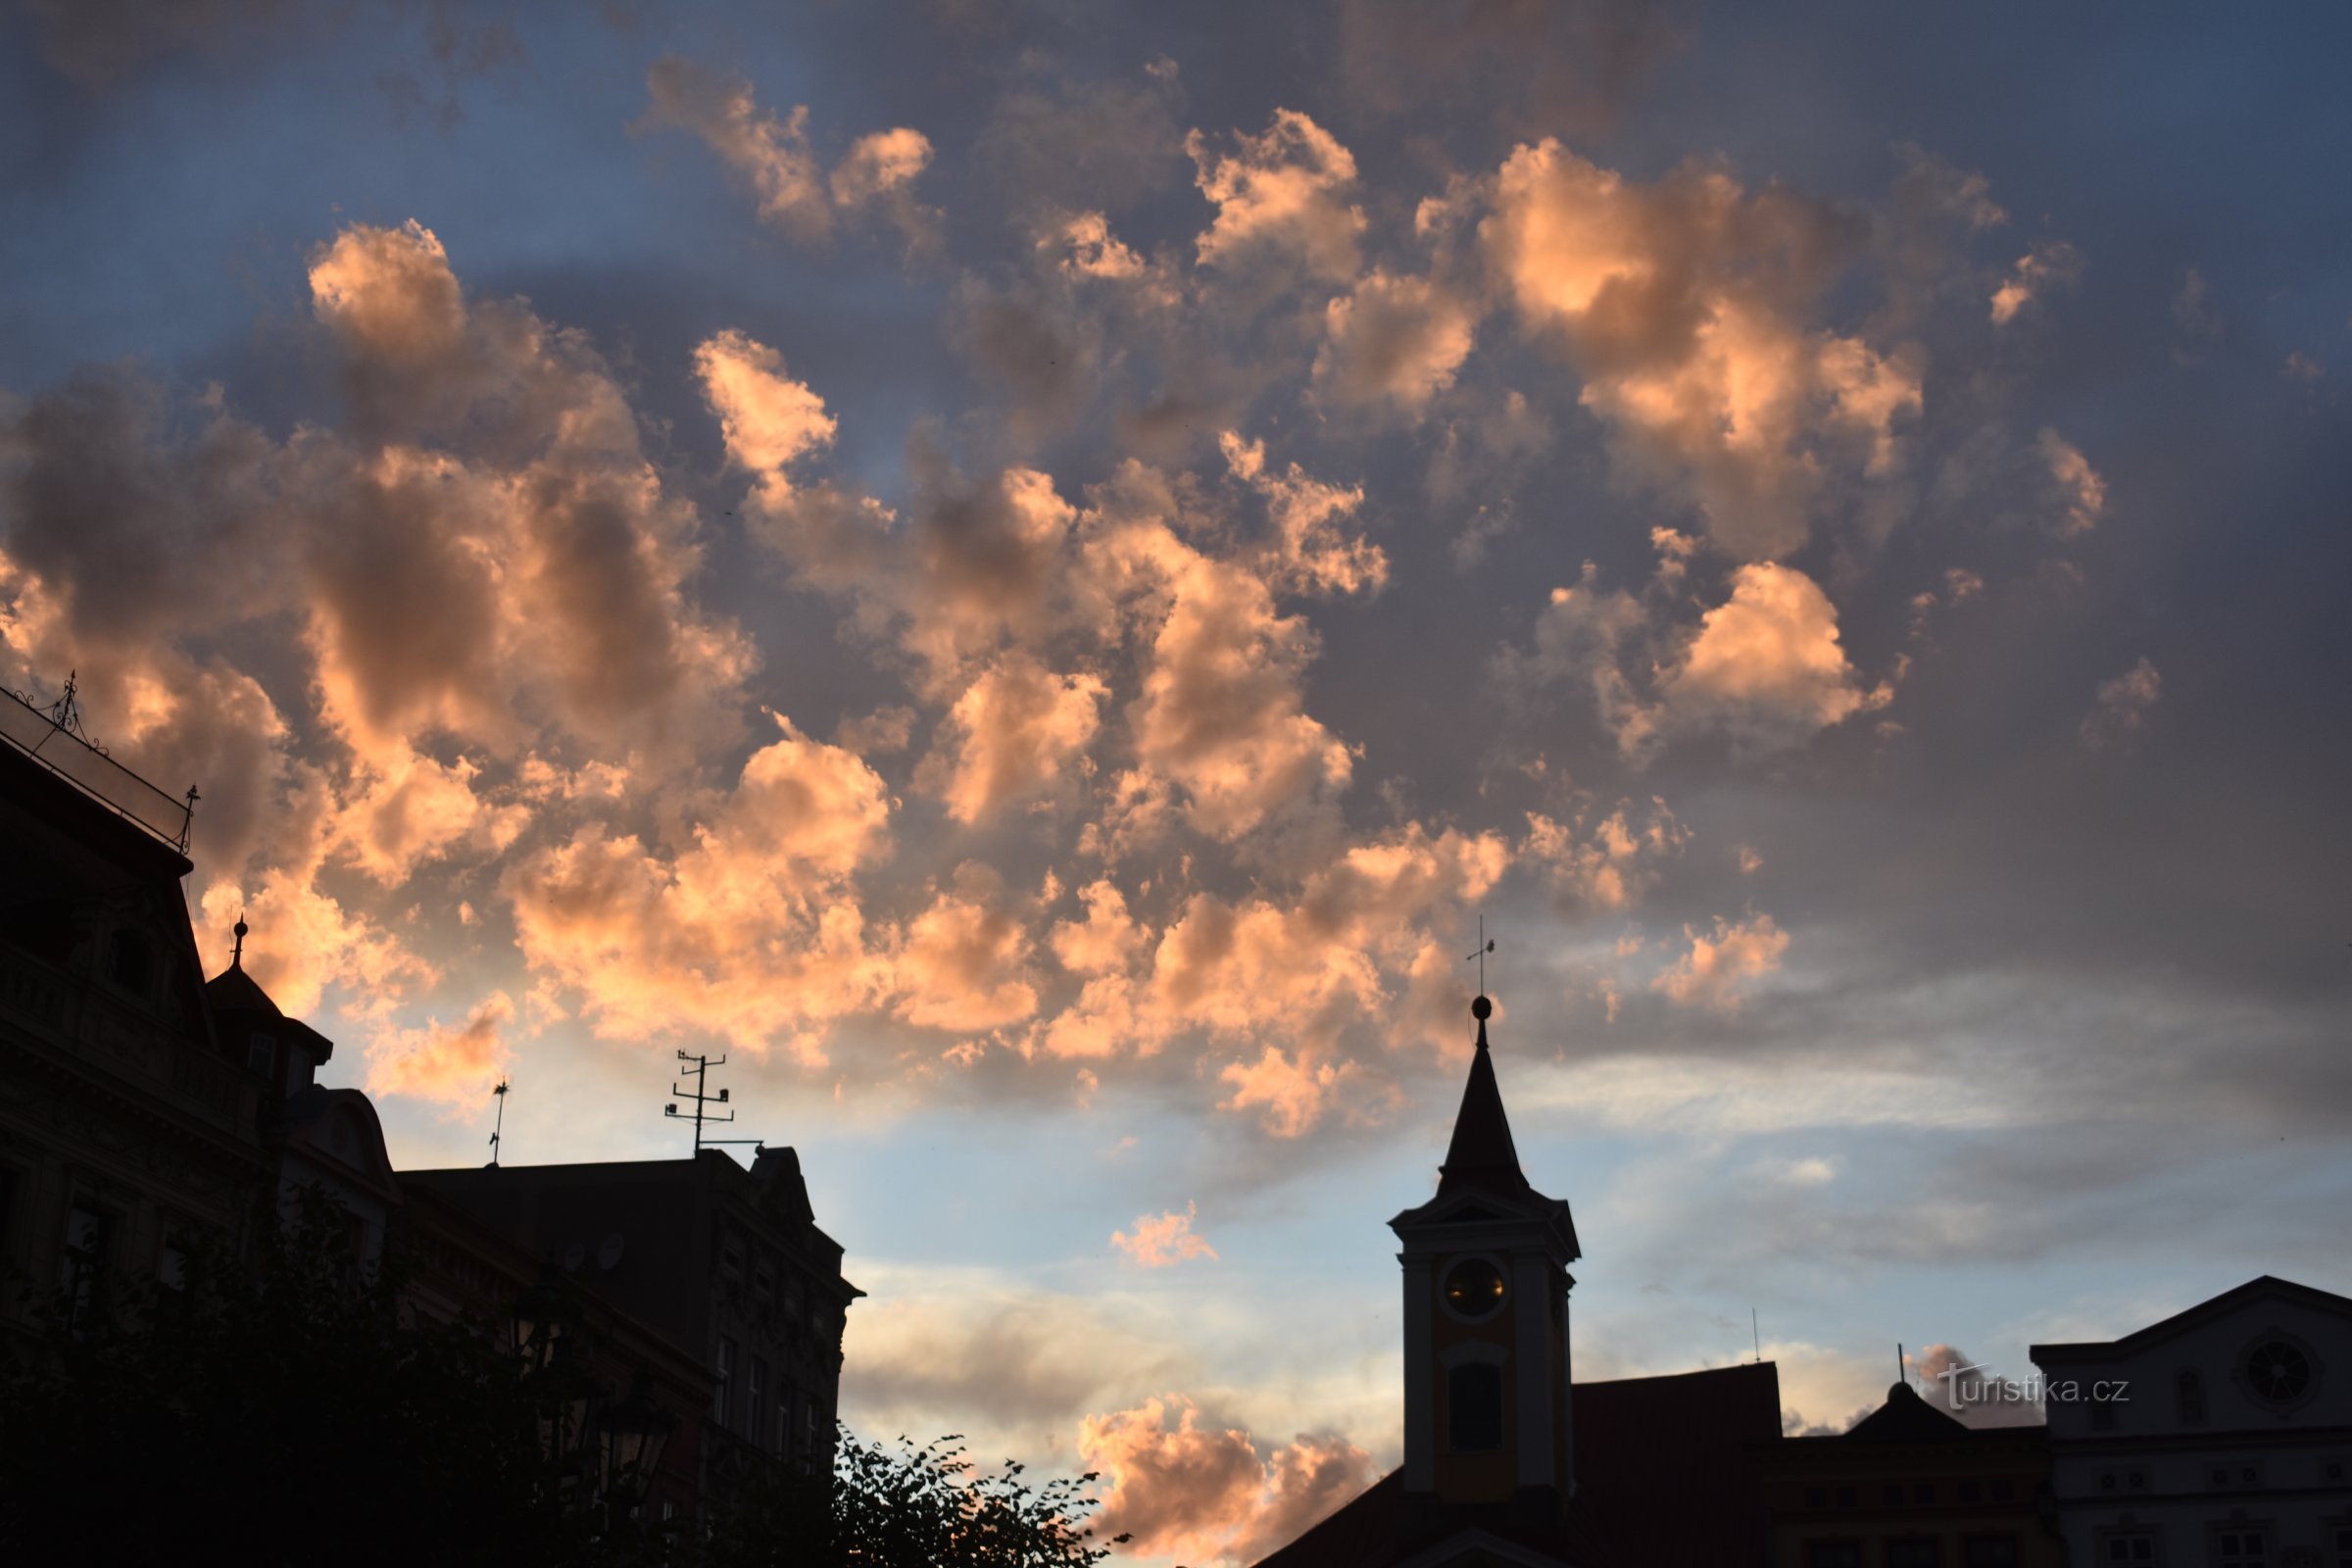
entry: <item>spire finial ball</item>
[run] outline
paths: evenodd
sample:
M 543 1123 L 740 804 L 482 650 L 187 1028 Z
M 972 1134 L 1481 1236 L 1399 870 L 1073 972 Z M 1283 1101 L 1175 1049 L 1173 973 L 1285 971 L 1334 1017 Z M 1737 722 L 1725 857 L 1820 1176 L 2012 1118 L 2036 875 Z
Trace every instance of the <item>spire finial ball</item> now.
M 1474 999 L 1471 1007 L 1472 1016 L 1482 1022 L 1491 1017 L 1493 1012 L 1493 1004 L 1486 996 L 1482 995 Z

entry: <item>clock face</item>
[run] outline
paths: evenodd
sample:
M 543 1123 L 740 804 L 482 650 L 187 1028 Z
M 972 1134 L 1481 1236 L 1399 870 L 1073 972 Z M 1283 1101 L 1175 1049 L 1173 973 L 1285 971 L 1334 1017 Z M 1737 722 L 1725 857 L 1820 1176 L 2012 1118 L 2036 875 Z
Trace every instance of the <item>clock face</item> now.
M 1446 1276 L 1443 1289 L 1447 1304 L 1460 1316 L 1473 1320 L 1487 1318 L 1499 1308 L 1505 1296 L 1505 1281 L 1494 1262 L 1484 1258 L 1468 1258 L 1454 1265 Z
M 2257 1396 L 2273 1403 L 2289 1403 L 2300 1397 L 2310 1387 L 2312 1371 L 2308 1357 L 2297 1348 L 2280 1339 L 2270 1339 L 2259 1344 L 2248 1353 L 2244 1366 L 2247 1384 Z

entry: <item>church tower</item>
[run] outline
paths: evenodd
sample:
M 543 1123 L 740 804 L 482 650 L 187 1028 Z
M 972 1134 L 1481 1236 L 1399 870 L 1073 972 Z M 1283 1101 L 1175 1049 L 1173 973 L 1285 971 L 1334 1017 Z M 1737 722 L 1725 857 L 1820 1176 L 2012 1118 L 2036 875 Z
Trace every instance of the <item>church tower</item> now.
M 1475 1054 L 1435 1197 L 1390 1221 L 1402 1246 L 1405 1442 L 1402 1487 L 1407 1506 L 1420 1510 L 1502 1507 L 1527 1526 L 1556 1526 L 1574 1491 L 1567 1266 L 1581 1255 L 1568 1203 L 1537 1193 L 1522 1172 L 1498 1089 L 1486 1030 L 1493 1004 L 1482 995 L 1471 1005 L 1477 1028 Z

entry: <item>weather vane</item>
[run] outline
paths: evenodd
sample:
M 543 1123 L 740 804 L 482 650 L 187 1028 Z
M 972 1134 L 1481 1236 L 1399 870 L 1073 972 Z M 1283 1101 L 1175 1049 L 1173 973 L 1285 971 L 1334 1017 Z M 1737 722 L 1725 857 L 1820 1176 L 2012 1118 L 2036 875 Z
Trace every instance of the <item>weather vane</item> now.
M 1483 912 L 1479 918 L 1480 947 L 1471 955 L 1466 956 L 1465 961 L 1476 959 L 1479 964 L 1479 993 L 1483 996 L 1486 992 L 1485 969 L 1485 957 L 1495 951 L 1495 943 L 1486 938 L 1484 932 Z
M 496 1167 L 499 1162 L 499 1149 L 503 1134 L 503 1113 L 505 1099 L 511 1087 L 510 1081 L 502 1078 L 492 1090 L 497 1105 L 497 1115 L 493 1133 L 489 1141 L 491 1155 L 489 1166 Z

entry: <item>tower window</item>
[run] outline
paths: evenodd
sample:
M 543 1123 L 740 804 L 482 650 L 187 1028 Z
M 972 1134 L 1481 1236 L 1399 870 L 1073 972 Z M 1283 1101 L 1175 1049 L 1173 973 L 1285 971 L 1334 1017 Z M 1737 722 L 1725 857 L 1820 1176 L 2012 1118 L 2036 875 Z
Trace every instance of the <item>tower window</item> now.
M 1449 1446 L 1456 1452 L 1489 1451 L 1502 1446 L 1502 1376 L 1500 1367 L 1473 1362 L 1453 1369 L 1448 1380 L 1449 1412 Z
M 2178 1414 L 2182 1424 L 2188 1426 L 2205 1426 L 2208 1418 L 2204 1388 L 2200 1373 L 2192 1369 L 2183 1369 L 2178 1374 L 2177 1383 Z

